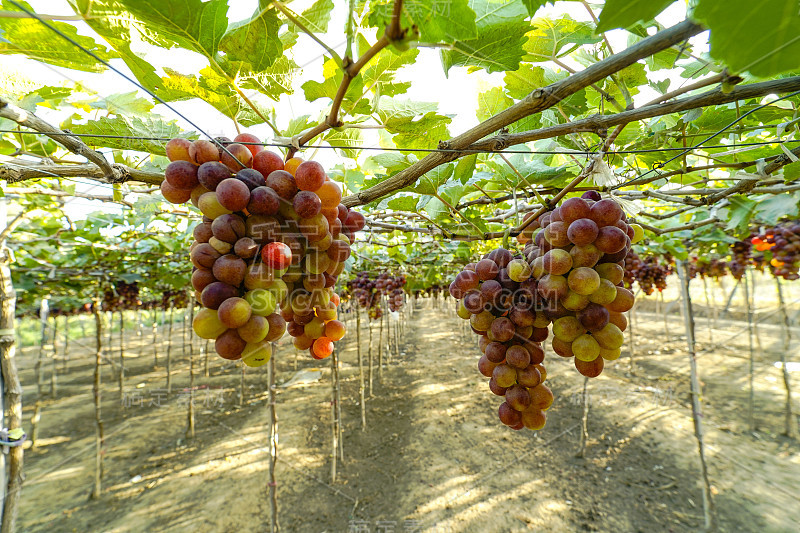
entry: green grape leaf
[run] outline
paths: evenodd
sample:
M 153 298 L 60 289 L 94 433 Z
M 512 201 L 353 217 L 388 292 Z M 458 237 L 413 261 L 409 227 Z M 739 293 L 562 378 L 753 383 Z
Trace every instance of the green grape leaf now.
M 293 92 L 292 83 L 294 75 L 298 72 L 299 68 L 297 64 L 291 59 L 284 55 L 278 58 L 271 66 L 264 71 L 254 74 L 244 74 L 239 78 L 241 87 L 245 89 L 252 89 L 258 91 L 274 100 L 278 100 L 281 94 L 290 94 Z
M 367 67 L 360 73 L 365 87 L 370 87 L 372 92 L 385 96 L 393 96 L 404 93 L 410 87 L 410 83 L 396 81 L 395 76 L 400 68 L 411 65 L 415 63 L 419 53 L 419 49 L 412 49 L 402 53 L 398 53 L 385 49 L 380 51 L 376 57 L 369 62 Z M 369 47 L 369 44 L 363 36 L 358 35 L 359 53 L 363 55 Z
M 286 129 L 281 132 L 281 135 L 287 137 L 298 135 L 309 128 L 313 127 L 316 123 L 310 120 L 310 115 L 303 115 L 292 119 L 291 119 Z
M 798 198 L 790 193 L 781 194 L 770 196 L 758 202 L 755 211 L 755 215 L 758 220 L 771 224 L 776 224 L 778 220 L 784 217 L 795 217 L 799 214 L 798 207 Z
M 576 21 L 565 15 L 556 19 L 538 18 L 532 21 L 533 30 L 527 34 L 528 38 L 524 48 L 527 53 L 524 60 L 535 62 L 549 61 L 554 57 L 558 57 L 580 45 L 597 43 L 603 39 L 594 34 L 594 27 L 591 23 Z
M 512 99 L 508 97 L 500 87 L 495 87 L 478 94 L 478 108 L 475 114 L 480 122 L 484 121 L 511 106 L 513 103 Z
M 399 99 L 387 97 L 381 97 L 378 105 L 377 114 L 382 123 L 390 123 L 404 122 L 407 120 L 423 114 L 434 112 L 438 109 L 438 104 L 434 102 L 418 102 L 405 99 Z
M 724 3 L 712 0 L 698 0 L 692 17 L 710 29 L 710 52 L 712 57 L 724 61 L 733 72 L 749 72 L 756 76 L 767 77 L 789 70 L 797 68 L 797 58 L 800 53 L 800 15 L 797 3 L 791 0 L 762 0 L 758 2 L 751 2 L 747 0 L 730 0 Z
M 89 102 L 88 107 L 94 109 L 103 109 L 114 115 L 138 115 L 140 116 L 148 114 L 154 106 L 150 100 L 138 96 L 138 91 L 132 91 L 127 93 L 113 94 L 101 99 Z
M 392 174 L 400 171 L 408 167 L 417 160 L 412 156 L 407 156 L 398 152 L 388 152 L 369 157 L 367 161 L 378 165 L 384 168 Z
M 473 39 L 456 41 L 451 48 L 442 51 L 441 56 L 443 67 L 446 74 L 452 66 L 466 66 L 482 68 L 490 73 L 517 69 L 525 52 L 523 46 L 526 41 L 525 35 L 532 28 L 527 20 L 527 10 L 521 3 L 486 0 L 472 5 L 476 15 L 477 36 Z
M 199 0 L 117 0 L 127 11 L 145 24 L 148 30 L 181 47 L 198 52 L 212 59 L 218 51 L 220 42 L 228 27 L 227 11 L 228 9 L 227 0 L 210 0 L 206 2 Z
M 34 18 L 22 18 L 0 17 L 0 54 L 22 54 L 32 59 L 56 66 L 88 72 L 100 72 L 106 69 L 106 66 Z M 92 37 L 79 35 L 75 26 L 66 22 L 50 20 L 48 24 L 103 60 L 108 61 L 115 57 L 114 53 L 95 41 Z M 6 0 L 0 4 L 3 10 L 18 12 L 22 10 Z M 36 12 L 27 2 L 19 0 L 17 3 L 30 12 Z
M 166 141 L 146 139 L 148 138 L 165 139 L 180 137 L 196 139 L 198 135 L 193 132 L 183 133 L 175 121 L 167 122 L 156 116 L 142 118 L 138 117 L 119 116 L 114 118 L 102 117 L 96 120 L 91 120 L 84 124 L 68 124 L 69 129 L 74 133 L 90 135 L 83 138 L 86 144 L 126 150 L 134 150 L 159 155 L 166 155 L 164 147 Z M 91 135 L 105 135 L 127 137 L 133 137 L 129 139 L 108 138 L 100 137 L 93 139 Z
M 747 228 L 754 213 L 757 203 L 756 201 L 741 195 L 738 195 L 729 197 L 729 206 L 727 210 L 728 219 L 727 228 L 731 230 L 743 231 Z
M 618 28 L 626 28 L 642 21 L 646 22 L 651 20 L 668 6 L 674 2 L 674 0 L 606 0 L 598 19 L 597 32 L 599 33 Z
M 167 75 L 162 80 L 162 87 L 156 94 L 166 101 L 186 100 L 193 98 L 199 98 L 205 101 L 229 118 L 235 118 L 244 106 L 238 95 L 230 86 L 226 79 L 218 75 L 209 66 L 199 71 L 200 77 L 181 74 L 168 68 L 163 68 Z
M 296 15 L 297 20 L 313 33 L 318 34 L 326 33 L 331 16 L 331 12 L 334 8 L 334 4 L 333 0 L 317 0 L 313 5 L 301 13 Z M 296 33 L 300 32 L 299 28 L 289 20 L 288 23 L 289 31 Z M 269 0 L 259 0 L 263 4 L 270 4 Z
M 388 208 L 398 211 L 409 211 L 413 212 L 417 209 L 418 197 L 412 196 L 399 196 L 391 199 L 387 202 Z
M 310 102 L 322 98 L 328 98 L 332 100 L 335 98 L 344 75 L 342 70 L 333 59 L 327 59 L 324 64 L 323 69 L 324 80 L 320 82 L 313 80 L 306 81 L 302 86 L 306 99 Z M 344 98 L 343 104 L 355 105 L 359 101 L 364 90 L 364 82 L 362 77 L 359 76 L 351 81 Z
M 444 218 L 449 218 L 449 211 L 446 205 L 442 201 L 435 197 L 431 197 L 425 206 L 424 209 L 431 219 L 435 220 L 440 221 Z
M 439 166 L 420 177 L 419 180 L 405 190 L 418 193 L 432 196 L 437 194 L 438 188 L 444 183 L 453 175 L 454 169 L 453 163 L 447 163 L 447 164 Z
M 472 154 L 459 159 L 454 170 L 454 178 L 463 184 L 467 184 L 469 180 L 474 176 L 477 159 L 477 154 Z
M 451 138 L 447 126 L 453 120 L 447 116 L 439 115 L 434 112 L 430 112 L 415 120 L 396 120 L 384 121 L 387 132 L 397 134 L 391 139 L 398 148 L 427 148 L 436 147 L 440 140 Z
M 345 128 L 341 129 L 333 129 L 328 131 L 322 139 L 332 146 L 340 149 L 338 151 L 346 157 L 352 159 L 356 159 L 360 150 L 352 148 L 351 147 L 359 148 L 362 144 L 362 137 L 361 130 L 354 128 Z
M 420 33 L 420 40 L 425 42 L 434 43 L 442 42 L 451 43 L 457 40 L 471 39 L 477 36 L 476 16 L 469 4 L 468 0 L 408 0 L 403 3 L 403 13 L 400 27 L 405 28 L 416 26 Z M 374 6 L 368 17 L 369 24 L 382 30 L 388 26 L 392 17 L 394 1 L 385 1 Z
M 271 5 L 267 7 L 260 8 L 248 19 L 231 24 L 219 44 L 220 49 L 226 53 L 228 61 L 239 62 L 249 67 L 246 71 L 258 73 L 268 69 L 283 52 L 283 46 L 277 35 L 282 23 L 278 17 L 277 12 Z
M 254 99 L 250 98 L 251 105 L 245 102 L 240 100 L 240 107 L 235 119 L 241 124 L 247 127 L 265 123 L 264 117 L 268 118 L 273 124 L 276 118 L 274 109 L 266 107 Z

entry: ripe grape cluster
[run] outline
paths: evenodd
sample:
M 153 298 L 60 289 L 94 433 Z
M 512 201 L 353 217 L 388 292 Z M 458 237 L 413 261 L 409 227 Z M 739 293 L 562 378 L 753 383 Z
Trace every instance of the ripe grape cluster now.
M 642 227 L 628 224 L 620 205 L 612 199 L 603 199 L 591 190 L 580 198 L 569 198 L 559 207 L 530 222 L 517 240 L 526 247 L 516 256 L 501 247 L 493 251 L 478 262 L 469 264 L 456 277 L 450 286 L 450 295 L 460 300 L 458 315 L 470 321 L 472 329 L 480 336 L 479 345 L 483 353 L 478 365 L 480 373 L 489 378 L 491 392 L 506 398 L 499 411 L 501 421 L 514 429 L 543 427 L 546 421 L 545 411 L 553 402 L 552 392 L 542 383 L 547 374 L 542 365 L 544 354 L 540 344 L 549 336 L 548 326 L 552 324 L 554 351 L 562 357 L 573 357 L 577 371 L 588 377 L 596 377 L 603 371 L 604 360 L 618 359 L 627 322 L 623 313 L 633 307 L 633 293 L 623 287 L 624 262 L 632 243 L 643 237 Z
M 358 305 L 368 309 L 368 317 L 373 320 L 378 320 L 384 315 L 380 304 L 382 295 L 387 295 L 389 309 L 394 312 L 399 311 L 405 301 L 405 294 L 402 288 L 406 283 L 406 275 L 394 276 L 387 273 L 378 274 L 373 280 L 368 272 L 362 271 L 357 273 L 355 277 L 347 282 L 346 286 L 348 290 L 356 299 Z
M 110 287 L 104 290 L 102 308 L 107 311 L 111 311 L 135 309 L 143 303 L 139 299 L 139 287 L 137 282 L 128 283 L 123 280 L 118 280 Z
M 715 279 L 718 279 L 725 276 L 727 272 L 728 266 L 727 262 L 717 257 L 708 257 L 700 258 L 696 256 L 692 256 L 689 261 L 690 271 L 694 271 L 702 277 L 711 277 Z
M 731 259 L 728 263 L 728 267 L 733 277 L 738 280 L 741 280 L 745 273 L 748 265 L 752 263 L 752 244 L 749 239 L 747 240 L 734 242 L 731 249 Z
M 788 280 L 795 280 L 800 278 L 800 221 L 788 221 L 771 228 L 752 238 L 751 242 L 757 251 L 772 255 L 769 263 L 773 275 Z
M 667 288 L 666 280 L 673 270 L 668 263 L 661 263 L 657 257 L 652 255 L 642 260 L 635 251 L 630 250 L 624 261 L 624 282 L 626 286 L 632 289 L 634 282 L 638 282 L 639 286 L 644 293 L 648 295 L 652 294 L 656 288 L 661 291 Z
M 193 327 L 199 337 L 215 340 L 216 351 L 223 359 L 241 360 L 248 366 L 262 366 L 271 358 L 271 343 L 288 331 L 298 349 L 308 349 L 315 359 L 327 358 L 332 353 L 335 342 L 345 335 L 345 327 L 337 318 L 338 296 L 332 289 L 350 254 L 355 233 L 364 227 L 365 217 L 341 204 L 341 191 L 336 183 L 330 180 L 320 163 L 293 158 L 285 161 L 277 154 L 264 150 L 255 136 L 245 133 L 233 139 L 218 138 L 214 141 L 173 139 L 167 143 L 166 152 L 170 160 L 161 189 L 165 198 L 172 203 L 192 202 L 203 214 L 203 220 L 194 229 L 194 240 L 190 255 L 193 265 L 192 284 L 203 307 L 195 316 Z
M 161 299 L 161 308 L 166 310 L 170 307 L 181 308 L 188 306 L 188 293 L 184 290 L 166 290 L 162 292 Z

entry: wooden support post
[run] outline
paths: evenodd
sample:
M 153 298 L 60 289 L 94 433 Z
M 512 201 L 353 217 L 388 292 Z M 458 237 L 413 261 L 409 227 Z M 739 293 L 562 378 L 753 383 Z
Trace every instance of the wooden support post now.
M 94 485 L 90 497 L 92 499 L 99 499 L 102 492 L 102 480 L 104 472 L 103 468 L 104 440 L 103 424 L 101 414 L 101 367 L 103 355 L 102 346 L 102 335 L 103 321 L 99 310 L 101 299 L 96 297 L 93 303 L 93 311 L 95 319 L 96 339 L 95 365 L 93 387 L 93 393 L 95 408 L 96 437 L 95 456 L 95 472 Z
M 783 380 L 786 392 L 785 411 L 785 434 L 789 437 L 796 440 L 799 437 L 797 420 L 793 412 L 792 397 L 792 393 L 790 381 L 790 375 L 787 366 L 787 354 L 790 348 L 791 334 L 789 318 L 787 311 L 783 294 L 782 285 L 779 278 L 775 277 L 776 284 L 779 302 L 779 308 L 782 318 L 783 348 L 781 351 L 781 363 Z
M 677 268 L 681 285 L 681 290 L 690 367 L 690 384 L 693 422 L 695 435 L 698 445 L 698 451 L 701 470 L 700 474 L 702 487 L 705 528 L 709 531 L 717 531 L 717 522 L 715 508 L 712 496 L 705 455 L 704 436 L 702 422 L 701 393 L 697 369 L 694 330 L 694 320 L 689 289 L 689 282 L 686 270 L 686 261 L 678 261 Z
M 189 397 L 188 405 L 186 438 L 187 440 L 195 438 L 195 426 L 194 395 L 195 378 L 194 355 L 194 347 L 191 341 L 191 332 L 190 334 L 189 350 L 190 374 Z M 194 308 L 195 302 L 194 295 L 190 293 L 188 307 L 189 323 L 191 323 L 194 317 Z
M 47 337 L 47 333 L 49 306 L 49 300 L 45 298 L 41 300 L 40 311 L 40 322 L 41 330 L 40 345 L 36 362 L 34 368 L 34 378 L 37 388 L 37 395 L 33 413 L 31 420 L 31 433 L 30 435 L 31 447 L 35 447 L 38 438 L 39 424 L 41 416 L 41 408 L 43 392 L 43 384 L 42 367 Z
M 0 377 L 0 394 L 5 390 L 4 396 L 0 396 L 0 425 L 12 430 L 22 428 L 22 389 L 16 364 L 15 312 L 16 302 L 16 293 L 13 286 L 10 268 L 11 253 L 0 240 L 0 366 L 2 370 Z M 10 449 L 7 455 L 0 453 L 0 494 L 3 500 L 0 509 L 2 517 L 0 533 L 13 533 L 16 529 L 16 524 L 23 481 L 22 475 L 24 450 L 21 445 Z M 5 229 L 7 220 L 5 198 L 0 198 L 0 228 Z
M 276 372 L 275 359 L 276 344 L 272 343 L 273 353 L 269 363 L 268 377 L 269 389 L 269 448 L 270 453 L 268 490 L 271 510 L 270 516 L 271 520 L 271 532 L 275 533 L 279 532 L 278 511 L 277 497 L 276 466 L 278 451 L 278 420 L 276 408 Z
M 360 333 L 361 313 L 360 308 L 357 308 L 356 315 L 356 331 L 357 353 L 359 372 L 359 398 L 361 413 L 361 430 L 366 432 L 366 417 L 365 394 L 364 368 L 361 347 L 361 337 Z

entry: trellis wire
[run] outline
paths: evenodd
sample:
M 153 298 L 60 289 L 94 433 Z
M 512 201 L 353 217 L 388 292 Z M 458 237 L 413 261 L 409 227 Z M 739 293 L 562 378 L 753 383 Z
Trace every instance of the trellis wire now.
M 567 150 L 558 151 L 554 150 L 533 151 L 529 150 L 518 150 L 460 149 L 450 149 L 400 148 L 365 146 L 358 146 L 306 145 L 304 149 L 337 149 L 368 150 L 390 152 L 450 153 L 522 154 L 537 155 L 578 155 L 591 156 L 599 154 L 599 151 Z M 699 148 L 710 149 L 724 148 L 729 149 L 735 145 L 723 144 L 704 146 L 699 143 L 693 147 L 688 148 L 680 147 L 671 147 L 601 152 L 605 155 L 635 154 L 683 151 L 679 155 L 661 164 L 665 165 L 673 160 Z M 130 140 L 168 141 L 172 138 L 158 137 L 147 137 L 100 134 L 53 133 L 54 137 L 60 135 L 74 137 L 98 138 Z M 762 146 L 777 144 L 800 143 L 800 139 L 775 140 L 743 143 L 738 143 L 734 147 Z M 254 142 L 237 141 L 237 144 L 286 148 L 291 146 L 284 143 Z M 0 129 L 0 133 L 12 133 L 34 135 L 43 135 L 36 131 L 22 131 L 14 129 Z M 647 175 L 646 173 L 633 179 Z M 710 139 L 720 134 L 716 133 Z
M 697 149 L 710 140 L 720 135 L 752 113 L 759 110 L 772 105 L 776 102 L 799 95 L 800 91 L 796 91 L 780 97 L 767 103 L 758 106 L 746 112 L 731 122 L 693 146 L 683 149 L 683 151 L 664 162 L 655 164 L 652 169 L 611 188 L 613 190 L 623 187 L 627 184 L 642 178 L 652 173 L 656 172 L 671 162 Z M 749 144 L 737 144 L 734 146 L 749 146 Z

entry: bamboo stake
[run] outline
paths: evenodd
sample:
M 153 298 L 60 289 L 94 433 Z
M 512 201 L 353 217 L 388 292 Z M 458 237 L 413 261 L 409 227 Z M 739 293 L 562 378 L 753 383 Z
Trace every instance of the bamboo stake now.
M 113 325 L 113 310 L 108 312 L 108 337 L 106 343 L 109 349 L 109 353 L 111 357 L 112 346 L 113 347 L 112 341 Z M 116 374 L 116 367 L 114 371 Z M 105 319 L 105 314 L 104 317 Z
M 754 402 L 755 404 L 754 381 L 754 361 L 753 326 L 753 318 L 750 286 L 752 282 L 752 275 L 749 277 L 745 271 L 742 281 L 744 302 L 748 326 L 748 341 L 749 357 L 748 380 L 749 391 L 748 402 L 748 412 L 749 426 L 751 431 L 756 431 L 755 411 Z M 751 280 L 748 284 L 748 276 Z
M 783 345 L 781 352 L 781 361 L 783 380 L 786 392 L 785 413 L 785 434 L 791 438 L 797 440 L 799 436 L 797 420 L 793 412 L 792 397 L 792 393 L 790 381 L 790 375 L 787 366 L 787 354 L 790 348 L 791 334 L 789 318 L 786 308 L 782 289 L 782 285 L 779 278 L 775 277 L 776 286 L 778 295 L 780 312 L 782 317 Z
M 383 335 L 384 317 L 382 316 L 380 320 L 379 332 L 378 351 L 378 373 L 379 381 L 383 384 Z
M 662 312 L 664 324 L 665 339 L 668 340 L 670 339 L 669 327 L 668 322 L 668 316 L 666 303 L 664 298 L 663 291 L 659 290 L 659 296 L 661 301 L 663 314 Z
M 52 357 L 51 364 L 50 395 L 51 399 L 55 400 L 57 393 L 57 354 L 58 350 L 57 346 L 58 330 L 58 317 L 57 315 L 53 317 Z
M 692 413 L 701 469 L 701 480 L 703 488 L 703 505 L 705 529 L 709 531 L 716 531 L 717 527 L 715 507 L 712 496 L 706 463 L 702 422 L 701 394 L 697 369 L 694 330 L 694 320 L 689 289 L 689 282 L 686 272 L 686 262 L 680 260 L 677 264 L 681 287 L 688 352 L 690 367 L 690 380 L 692 407 Z
M 334 349 L 331 358 L 331 384 L 332 388 L 331 393 L 331 417 L 332 437 L 331 446 L 332 444 L 331 481 L 333 484 L 336 480 L 337 470 L 337 457 L 339 444 L 338 440 L 339 434 L 339 428 L 338 430 L 339 420 L 337 414 L 337 402 L 338 376 L 336 350 Z
M 121 308 L 119 311 L 119 325 L 120 329 L 119 344 L 120 351 L 119 354 L 120 368 L 118 376 L 119 384 L 119 392 L 121 397 L 123 393 L 125 374 L 124 347 L 124 312 Z
M 635 337 L 634 330 L 635 308 L 635 302 L 633 306 L 628 312 L 628 325 L 629 341 L 628 345 L 629 349 L 629 372 L 634 376 L 636 372 L 635 363 Z
M 710 303 L 710 301 L 707 280 L 704 276 L 700 276 L 703 282 L 703 286 L 706 305 L 706 315 L 707 327 L 709 338 L 709 343 L 713 344 L 712 314 L 713 314 L 714 326 L 716 326 L 716 303 L 713 307 L 713 312 Z
M 194 347 L 190 335 L 189 350 L 190 374 L 189 397 L 187 417 L 188 418 L 187 423 L 186 438 L 187 440 L 195 438 L 195 423 L 194 400 L 195 373 L 194 360 Z M 194 306 L 195 302 L 193 293 L 189 297 L 188 311 L 190 324 L 193 320 L 194 316 Z
M 240 362 L 241 369 L 239 399 L 238 406 L 241 407 L 244 405 L 245 389 L 245 367 L 247 366 Z
M 209 346 L 210 342 L 207 338 L 203 344 L 202 343 L 201 353 L 204 357 L 204 377 L 208 378 L 210 374 L 209 373 Z
M 366 432 L 366 418 L 365 393 L 364 372 L 361 345 L 360 324 L 361 320 L 360 315 L 361 315 L 360 308 L 357 306 L 356 315 L 356 331 L 357 353 L 359 369 L 359 392 L 361 415 L 361 430 Z
M 8 415 L 3 424 L 10 430 L 22 428 L 22 398 L 23 392 L 16 364 L 16 339 L 14 330 L 15 322 L 16 292 L 13 286 L 10 268 L 11 254 L 7 249 L 0 249 L 0 361 L 2 368 L 2 385 L 5 389 L 0 416 Z M 22 472 L 23 468 L 24 450 L 22 446 L 9 448 L 7 457 L 0 453 L 0 475 L 3 479 L 2 490 L 4 497 L 0 533 L 11 533 L 15 531 L 23 480 Z M 5 225 L 5 200 L 0 200 L 0 225 Z
M 153 311 L 152 334 L 153 338 L 153 347 L 154 363 L 153 368 L 156 369 L 158 362 L 158 309 L 154 308 Z
M 269 448 L 270 452 L 268 489 L 271 511 L 271 532 L 276 533 L 279 531 L 276 474 L 275 470 L 278 452 L 278 420 L 276 408 L 276 373 L 275 358 L 276 344 L 272 343 L 273 353 L 269 363 L 268 377 L 269 383 Z
M 101 485 L 104 472 L 103 463 L 104 442 L 103 425 L 101 414 L 101 367 L 103 354 L 102 349 L 102 335 L 103 321 L 99 311 L 101 298 L 95 298 L 93 305 L 93 311 L 95 319 L 96 333 L 96 342 L 95 365 L 93 387 L 93 392 L 95 407 L 96 437 L 95 456 L 95 476 L 93 489 L 90 496 L 91 499 L 99 499 L 101 495 L 102 489 Z
M 69 316 L 65 314 L 64 319 L 64 343 L 63 356 L 62 371 L 65 372 L 67 371 L 69 356 L 69 342 L 70 338 L 69 321 Z
M 369 393 L 369 397 L 372 398 L 373 396 L 373 333 L 372 320 L 368 317 L 367 321 L 369 333 L 368 360 L 368 371 Z
M 49 309 L 49 300 L 45 298 L 41 300 L 40 311 L 41 340 L 37 358 L 34 368 L 35 380 L 37 387 L 37 396 L 31 421 L 31 435 L 30 439 L 32 448 L 36 446 L 36 442 L 38 437 L 39 424 L 41 416 L 42 390 L 42 373 L 41 369 L 47 338 L 47 321 Z
M 580 436 L 580 445 L 576 457 L 584 458 L 588 437 L 589 394 L 588 387 L 589 378 L 584 376 L 582 399 L 583 407 L 582 424 L 582 428 Z
M 166 358 L 166 382 L 167 394 L 171 393 L 171 359 L 172 337 L 172 332 L 174 312 L 174 307 L 172 303 L 170 303 L 169 308 L 169 313 L 168 338 Z

